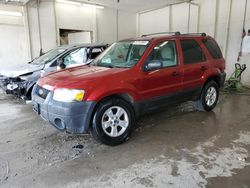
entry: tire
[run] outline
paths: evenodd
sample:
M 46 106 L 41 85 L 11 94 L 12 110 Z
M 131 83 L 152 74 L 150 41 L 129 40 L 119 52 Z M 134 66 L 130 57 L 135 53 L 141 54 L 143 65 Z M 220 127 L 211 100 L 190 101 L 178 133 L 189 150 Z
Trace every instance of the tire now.
M 123 100 L 121 99 L 115 98 L 113 99 L 105 100 L 99 104 L 94 114 L 92 125 L 90 131 L 94 139 L 98 141 L 107 145 L 113 146 L 118 145 L 128 140 L 131 134 L 135 121 L 135 116 L 134 111 L 131 105 Z
M 203 88 L 200 97 L 201 98 L 197 101 L 195 101 L 195 106 L 197 110 L 202 111 L 210 111 L 214 109 L 218 101 L 219 95 L 219 88 L 218 84 L 214 81 L 213 80 L 208 82 L 207 82 L 205 86 Z

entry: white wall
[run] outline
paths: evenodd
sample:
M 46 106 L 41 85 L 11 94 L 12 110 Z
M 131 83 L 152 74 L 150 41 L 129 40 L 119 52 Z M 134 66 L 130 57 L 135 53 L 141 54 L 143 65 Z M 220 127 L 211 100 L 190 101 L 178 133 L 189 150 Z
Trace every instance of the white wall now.
M 208 33 L 212 36 L 216 38 L 224 54 L 226 61 L 226 71 L 229 77 L 234 71 L 234 64 L 237 63 L 237 58 L 240 51 L 242 31 L 243 29 L 243 24 L 245 5 L 245 0 L 232 0 L 232 4 L 231 15 L 229 22 L 229 29 L 227 23 L 228 23 L 230 6 L 230 0 L 218 0 L 217 5 L 218 12 L 217 25 L 215 21 L 216 9 L 216 0 L 209 0 L 211 1 L 201 0 L 200 26 L 199 31 Z M 250 86 L 250 66 L 243 74 L 243 84 Z M 247 21 L 245 26 L 246 30 L 250 29 L 249 12 L 250 14 L 250 5 L 247 8 Z M 227 30 L 228 32 L 228 42 L 226 42 L 227 38 Z
M 105 9 L 97 9 L 97 15 L 96 13 L 97 19 L 97 41 L 99 42 L 112 43 L 118 40 L 135 37 L 136 35 L 136 15 L 135 13 L 127 12 L 106 7 Z
M 42 47 L 43 51 L 45 52 L 57 46 L 57 41 L 56 26 L 55 13 L 53 5 L 53 2 L 49 1 L 41 1 L 39 8 L 40 26 L 41 31 Z
M 166 7 L 164 8 L 139 14 L 139 35 L 143 35 L 152 33 L 156 33 L 161 32 L 168 31 L 170 30 L 169 13 L 169 7 Z
M 57 25 L 58 29 L 69 29 L 76 30 L 91 31 L 93 34 L 93 42 L 96 42 L 96 9 L 87 7 L 71 5 L 67 4 L 59 3 L 55 3 L 56 11 Z
M 187 3 L 181 3 L 183 4 L 178 4 L 169 6 L 159 9 L 142 13 L 139 13 L 138 18 L 138 35 L 139 35 L 162 32 L 175 31 L 179 31 L 182 33 L 187 33 L 189 28 L 189 32 L 197 32 L 198 22 L 198 6 L 194 5 L 190 5 L 190 20 L 189 17 L 189 4 Z
M 23 33 L 18 30 L 23 39 L 22 44 L 28 52 L 26 52 L 29 60 L 38 56 L 41 48 L 45 52 L 59 45 L 59 29 L 67 29 L 88 31 L 92 31 L 92 42 L 101 42 L 112 43 L 120 39 L 135 37 L 136 35 L 136 13 L 134 13 L 113 9 L 106 7 L 103 9 L 98 9 L 55 2 L 48 0 L 40 0 L 40 4 L 38 5 L 36 0 L 31 0 L 27 5 L 27 13 L 24 11 L 24 16 L 20 18 L 12 17 L 4 18 L 0 17 L 0 23 L 15 25 L 19 25 L 23 27 Z M 12 57 L 12 59 L 19 59 L 19 61 L 23 59 L 19 54 L 14 57 L 10 54 L 6 53 L 5 57 Z M 10 10 L 17 10 L 12 6 L 8 6 Z M 22 11 L 23 11 L 23 7 L 16 7 Z M 27 22 L 24 21 L 27 15 Z M 9 36 L 10 39 L 13 36 Z M 0 8 L 1 10 L 2 4 Z
M 118 40 L 120 40 L 135 37 L 136 35 L 136 14 L 134 13 L 122 11 L 118 11 Z
M 26 38 L 25 28 L 23 26 L 9 25 L 1 25 L 0 23 L 0 29 L 1 33 L 0 38 L 0 42 L 1 46 L 0 51 L 0 61 L 1 67 L 3 67 L 23 63 L 25 63 L 29 61 L 29 56 L 28 58 L 29 53 Z
M 0 49 L 0 64 L 4 67 L 26 62 L 30 61 L 29 60 L 29 53 L 27 37 L 27 32 L 24 26 L 24 17 L 2 16 L 0 14 L 0 29 L 1 33 L 0 38 L 0 44 L 2 45 Z M 24 13 L 22 7 L 12 6 L 1 5 L 0 10 L 9 11 L 16 11 Z
M 144 13 L 140 13 L 138 16 L 138 35 L 149 33 L 159 32 L 166 31 L 176 31 L 187 32 L 189 27 L 189 32 L 204 32 L 211 36 L 215 37 L 224 54 L 226 61 L 226 71 L 229 77 L 233 73 L 234 69 L 234 65 L 237 61 L 238 54 L 240 50 L 241 38 L 243 27 L 243 23 L 245 4 L 246 0 L 232 0 L 232 6 L 231 17 L 229 23 L 229 29 L 228 27 L 228 23 L 230 4 L 230 0 L 196 0 L 195 3 L 199 4 L 199 6 L 191 5 L 190 10 L 190 21 L 188 26 L 188 17 L 189 7 L 187 3 L 172 5 L 171 8 L 167 7 L 160 9 Z M 243 84 L 250 86 L 250 65 L 245 73 L 243 73 Z M 246 30 L 250 29 L 250 2 L 248 2 L 247 13 L 246 25 L 245 26 Z M 171 23 L 169 25 L 169 15 L 171 19 Z M 227 42 L 227 32 L 229 41 Z M 169 14 L 169 9 L 171 10 Z M 250 62 L 250 58 L 248 61 Z
M 37 1 L 32 1 L 27 5 L 28 17 L 28 23 L 30 24 L 25 26 L 29 28 L 30 37 L 31 53 L 32 58 L 39 56 L 40 50 L 42 47 L 42 51 L 45 52 L 57 46 L 57 41 L 56 24 L 55 13 L 54 9 L 53 2 L 44 0 L 40 1 L 40 5 L 38 6 L 36 2 Z M 39 25 L 40 22 L 40 27 Z
M 97 38 L 98 42 L 112 43 L 117 40 L 118 36 L 117 31 L 117 13 L 115 9 L 107 8 L 103 9 L 98 9 L 97 12 Z
M 172 17 L 171 23 L 172 27 L 171 28 L 172 31 L 180 31 L 182 33 L 186 33 L 188 32 L 188 28 L 189 10 L 189 5 L 187 3 L 183 3 L 181 4 L 173 5 L 172 8 L 172 12 L 171 19 Z

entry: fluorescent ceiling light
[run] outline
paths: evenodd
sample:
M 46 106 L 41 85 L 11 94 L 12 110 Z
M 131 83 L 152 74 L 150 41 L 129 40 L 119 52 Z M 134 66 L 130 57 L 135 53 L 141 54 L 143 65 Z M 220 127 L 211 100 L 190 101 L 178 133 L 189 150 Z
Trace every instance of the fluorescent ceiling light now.
M 65 0 L 57 0 L 57 2 L 62 3 L 74 5 L 80 5 L 83 3 L 77 2 L 76 2 Z
M 23 14 L 21 12 L 7 11 L 1 11 L 0 9 L 0 15 L 9 16 L 21 17 Z
M 83 6 L 93 8 L 103 9 L 104 7 L 105 6 L 91 4 L 83 4 Z

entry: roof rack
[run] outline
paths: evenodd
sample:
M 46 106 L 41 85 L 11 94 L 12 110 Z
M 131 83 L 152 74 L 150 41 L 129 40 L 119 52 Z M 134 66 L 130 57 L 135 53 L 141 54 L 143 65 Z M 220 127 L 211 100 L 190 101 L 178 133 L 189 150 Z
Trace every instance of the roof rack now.
M 176 32 L 163 32 L 148 34 L 142 35 L 142 37 L 152 36 L 157 35 L 167 34 L 174 35 L 180 35 L 182 34 L 178 31 Z
M 203 37 L 206 37 L 207 36 L 206 33 L 186 33 L 181 35 L 199 35 Z

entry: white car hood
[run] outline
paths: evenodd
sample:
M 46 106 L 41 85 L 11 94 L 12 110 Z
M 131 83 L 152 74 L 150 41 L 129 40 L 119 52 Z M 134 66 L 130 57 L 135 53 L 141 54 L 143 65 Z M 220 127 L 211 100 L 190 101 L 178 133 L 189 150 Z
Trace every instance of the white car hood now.
M 8 77 L 14 78 L 22 75 L 30 73 L 41 70 L 43 69 L 44 65 L 37 65 L 27 64 L 23 64 L 21 65 L 17 65 L 8 67 L 4 69 L 0 69 L 0 75 L 2 75 Z

